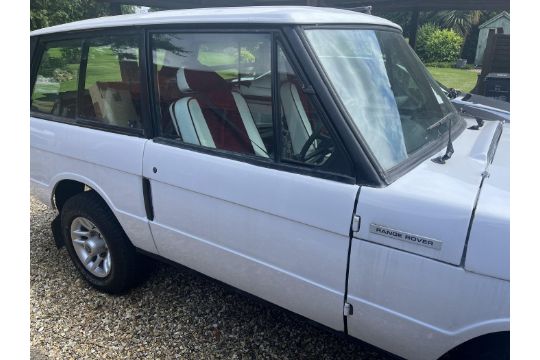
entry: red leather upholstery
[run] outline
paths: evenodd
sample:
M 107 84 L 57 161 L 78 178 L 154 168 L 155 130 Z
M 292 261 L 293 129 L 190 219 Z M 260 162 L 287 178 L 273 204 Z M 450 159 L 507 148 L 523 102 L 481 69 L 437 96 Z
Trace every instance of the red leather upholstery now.
M 197 100 L 202 111 L 203 115 L 216 147 L 216 148 L 243 153 L 254 154 L 254 150 L 232 94 L 230 85 L 216 73 L 210 70 L 198 70 L 184 69 L 184 74 L 190 93 L 184 94 Z
M 182 93 L 179 91 L 176 79 L 178 68 L 166 66 L 163 66 L 159 71 L 155 71 L 157 82 L 158 93 L 160 105 L 161 117 L 161 128 L 164 135 L 169 136 L 177 134 L 172 124 L 172 119 L 168 110 L 170 104 L 182 97 Z

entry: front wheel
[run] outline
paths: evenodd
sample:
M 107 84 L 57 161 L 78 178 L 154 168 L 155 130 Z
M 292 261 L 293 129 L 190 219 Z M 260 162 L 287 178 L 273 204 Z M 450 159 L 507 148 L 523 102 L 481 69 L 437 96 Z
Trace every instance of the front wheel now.
M 146 260 L 137 252 L 127 237 L 113 214 L 104 201 L 93 191 L 88 191 L 76 195 L 66 201 L 61 212 L 61 225 L 66 247 L 73 263 L 83 278 L 100 291 L 111 293 L 124 293 L 138 281 L 145 267 Z

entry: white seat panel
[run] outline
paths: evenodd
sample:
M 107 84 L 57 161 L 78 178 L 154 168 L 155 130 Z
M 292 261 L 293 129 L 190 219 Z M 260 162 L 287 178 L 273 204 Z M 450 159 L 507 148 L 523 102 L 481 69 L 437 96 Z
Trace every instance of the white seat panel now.
M 213 148 L 216 147 L 209 129 L 199 104 L 197 100 L 191 97 L 187 97 L 179 100 L 172 104 L 170 108 L 171 115 L 176 131 L 181 135 L 184 142 Z

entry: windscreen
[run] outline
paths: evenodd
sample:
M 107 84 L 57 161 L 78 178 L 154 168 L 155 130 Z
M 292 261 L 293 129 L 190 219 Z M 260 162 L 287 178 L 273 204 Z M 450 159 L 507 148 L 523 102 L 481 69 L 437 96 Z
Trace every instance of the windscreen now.
M 341 102 L 373 153 L 384 170 L 388 170 L 406 160 L 409 156 L 447 132 L 448 120 L 458 121 L 459 116 L 442 91 L 401 35 L 393 31 L 358 29 L 309 29 L 305 30 L 311 46 L 323 67 Z

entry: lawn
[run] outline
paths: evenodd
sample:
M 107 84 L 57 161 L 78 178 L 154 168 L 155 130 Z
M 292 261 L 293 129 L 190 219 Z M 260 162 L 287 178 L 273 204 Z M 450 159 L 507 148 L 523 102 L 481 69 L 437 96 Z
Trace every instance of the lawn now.
M 460 90 L 464 92 L 469 92 L 475 87 L 477 79 L 477 73 L 472 70 L 467 70 L 451 68 L 443 68 L 427 67 L 432 76 L 438 81 L 444 85 L 449 88 L 454 88 Z

